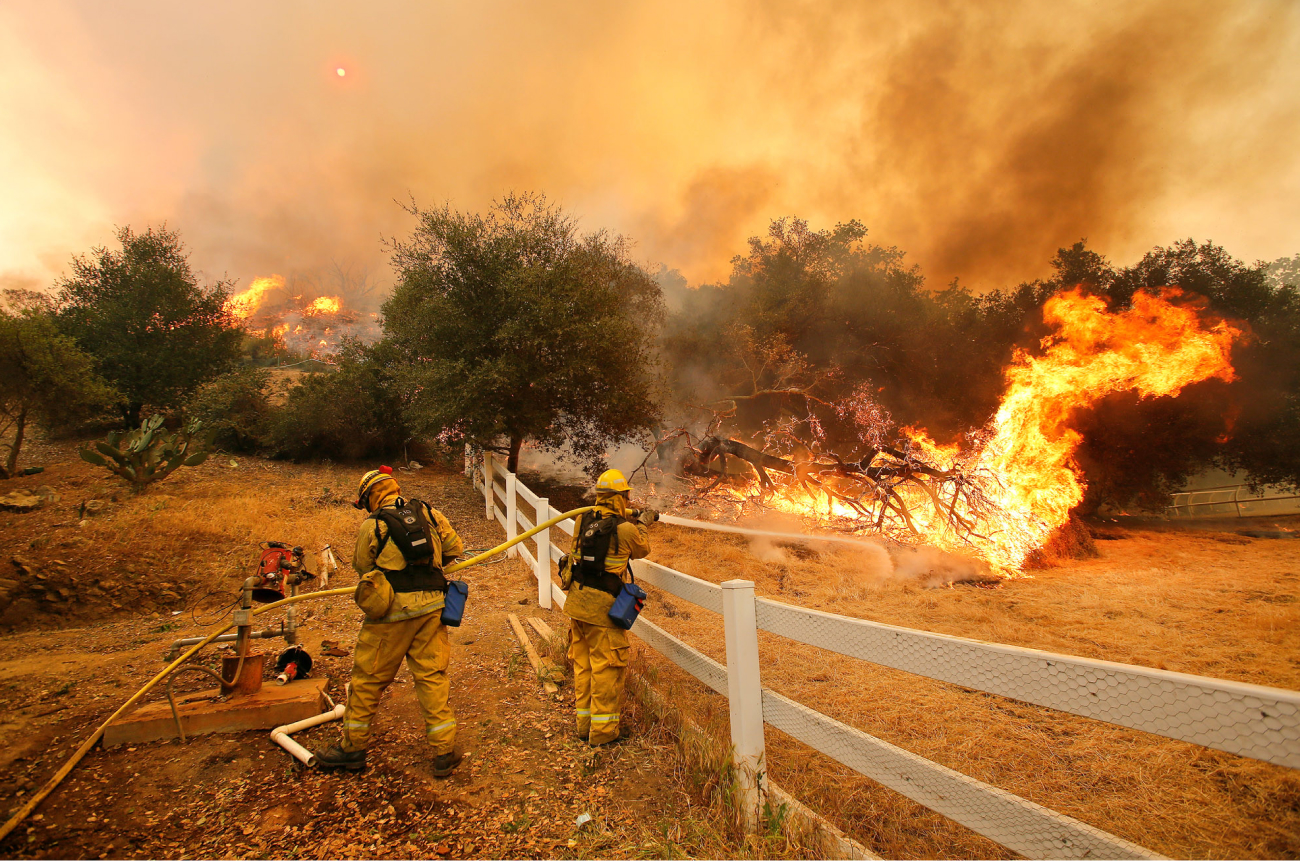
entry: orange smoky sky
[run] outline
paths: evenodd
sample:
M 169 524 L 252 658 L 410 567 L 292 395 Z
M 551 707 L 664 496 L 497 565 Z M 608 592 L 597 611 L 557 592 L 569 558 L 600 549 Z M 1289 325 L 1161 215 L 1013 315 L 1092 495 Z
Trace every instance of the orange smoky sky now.
M 1300 5 L 1291 0 L 1003 2 L 482 2 L 355 3 L 285 0 L 273 3 L 41 2 L 0 7 L 0 282 L 49 286 L 73 254 L 111 240 L 113 226 L 166 223 L 180 231 L 207 277 L 251 278 L 340 266 L 391 280 L 380 238 L 406 234 L 412 222 L 394 200 L 477 210 L 508 190 L 540 190 L 581 217 L 584 229 L 607 228 L 631 237 L 643 262 L 678 268 L 694 283 L 726 277 L 732 257 L 774 217 L 797 215 L 820 227 L 857 217 L 876 243 L 899 246 L 936 286 L 956 276 L 974 286 L 997 286 L 1044 275 L 1054 250 L 1082 238 L 1120 263 L 1184 236 L 1214 240 L 1239 257 L 1271 259 L 1300 252 Z

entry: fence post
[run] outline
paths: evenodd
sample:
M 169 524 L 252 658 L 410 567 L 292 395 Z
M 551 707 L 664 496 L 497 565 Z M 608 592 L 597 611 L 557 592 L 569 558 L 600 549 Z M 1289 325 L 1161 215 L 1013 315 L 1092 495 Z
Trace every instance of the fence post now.
M 722 583 L 724 631 L 728 677 L 728 690 L 731 734 L 743 825 L 750 833 L 758 829 L 760 816 L 760 793 L 765 782 L 764 729 L 754 593 L 754 582 L 745 580 L 731 580 Z
M 485 497 L 485 518 L 490 521 L 494 519 L 494 495 L 493 486 L 494 478 L 493 473 L 492 452 L 484 449 L 483 456 L 483 466 Z
M 518 505 L 516 489 L 517 477 L 514 473 L 506 471 L 505 475 L 506 513 L 506 534 L 507 540 L 514 539 L 518 534 Z M 517 546 L 513 546 L 507 551 L 509 557 L 518 557 L 518 552 Z
M 549 534 L 549 528 L 540 531 L 535 537 L 537 553 L 536 562 L 536 575 L 538 582 L 538 605 L 543 609 L 551 609 L 551 546 Z M 548 520 L 552 515 L 548 499 L 540 497 L 535 508 L 536 520 L 536 525 Z

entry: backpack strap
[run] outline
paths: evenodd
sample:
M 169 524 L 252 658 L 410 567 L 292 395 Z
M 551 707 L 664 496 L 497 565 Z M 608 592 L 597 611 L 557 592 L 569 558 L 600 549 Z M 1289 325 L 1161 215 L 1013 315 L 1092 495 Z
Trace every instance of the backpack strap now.
M 394 592 L 403 593 L 419 591 L 448 591 L 448 582 L 443 572 L 439 553 L 439 559 L 412 561 L 402 554 L 407 567 L 400 569 L 387 569 L 376 565 L 385 575 Z M 408 501 L 398 497 L 395 508 L 400 509 L 411 505 L 416 507 L 416 515 L 424 522 L 426 539 L 441 546 L 440 536 L 436 535 L 435 519 L 426 515 L 427 503 L 414 499 Z M 377 543 L 376 560 L 393 536 L 393 527 L 378 511 L 370 516 L 375 520 L 375 532 Z M 387 523 L 389 529 L 382 534 L 379 527 L 381 522 Z
M 586 512 L 579 523 L 577 557 L 571 564 L 573 579 L 582 587 L 592 588 L 614 596 L 618 595 L 623 585 L 621 575 L 606 570 L 605 563 L 612 550 L 617 550 L 617 532 L 619 519 L 616 515 L 602 516 L 597 512 Z M 601 527 L 599 532 L 589 534 L 596 525 Z

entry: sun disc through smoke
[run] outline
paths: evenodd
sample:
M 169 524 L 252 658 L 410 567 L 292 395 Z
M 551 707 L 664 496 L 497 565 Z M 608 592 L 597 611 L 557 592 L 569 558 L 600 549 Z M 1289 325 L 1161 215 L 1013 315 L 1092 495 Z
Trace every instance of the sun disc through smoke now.
M 346 70 L 341 67 L 336 69 L 336 74 L 340 77 L 344 77 L 346 74 Z

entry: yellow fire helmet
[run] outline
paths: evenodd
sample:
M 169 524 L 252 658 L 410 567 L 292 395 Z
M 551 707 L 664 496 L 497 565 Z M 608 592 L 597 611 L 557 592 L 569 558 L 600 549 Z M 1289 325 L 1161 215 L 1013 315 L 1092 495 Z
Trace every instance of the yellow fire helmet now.
M 618 469 L 609 469 L 602 473 L 598 479 L 595 488 L 597 493 L 606 492 L 614 492 L 629 493 L 631 489 L 623 474 Z
M 376 470 L 372 470 L 363 475 L 358 487 L 358 498 L 353 504 L 355 508 L 368 511 L 368 496 L 375 486 L 385 480 L 395 481 L 392 475 L 392 467 L 385 466 Z

